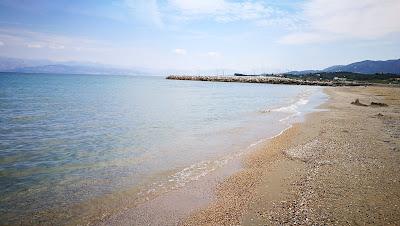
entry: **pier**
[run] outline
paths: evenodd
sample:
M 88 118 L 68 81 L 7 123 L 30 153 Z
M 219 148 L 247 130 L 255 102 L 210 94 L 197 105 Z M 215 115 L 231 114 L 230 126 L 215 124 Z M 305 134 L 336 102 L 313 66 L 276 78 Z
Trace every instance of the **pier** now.
M 201 76 L 179 75 L 171 75 L 165 78 L 167 79 L 174 80 L 186 80 L 199 81 L 222 82 L 229 82 L 252 83 L 260 83 L 275 84 L 298 85 L 326 86 L 360 86 L 369 85 L 366 83 L 362 83 L 350 81 L 338 81 L 316 80 L 306 80 L 290 78 L 281 77 L 265 76 Z

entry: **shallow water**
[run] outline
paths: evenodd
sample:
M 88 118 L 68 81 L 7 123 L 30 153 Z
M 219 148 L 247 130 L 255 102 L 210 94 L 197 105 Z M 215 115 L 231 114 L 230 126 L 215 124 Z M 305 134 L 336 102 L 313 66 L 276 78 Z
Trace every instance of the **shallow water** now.
M 325 97 L 319 87 L 277 85 L 165 80 L 161 77 L 27 74 L 0 73 L 0 223 L 16 223 L 20 217 L 32 218 L 53 209 L 65 211 L 95 199 L 115 194 L 127 190 L 134 191 L 136 196 L 145 199 L 152 195 L 179 187 L 198 179 L 244 153 L 248 148 L 264 139 L 277 134 L 324 101 Z M 59 222 L 69 222 L 66 217 L 59 214 L 51 216 Z

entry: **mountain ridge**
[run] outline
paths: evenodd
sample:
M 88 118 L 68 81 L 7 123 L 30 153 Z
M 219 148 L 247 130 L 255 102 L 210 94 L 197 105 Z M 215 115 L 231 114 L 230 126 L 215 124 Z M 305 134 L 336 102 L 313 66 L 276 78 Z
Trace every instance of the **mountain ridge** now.
M 66 74 L 107 74 L 130 75 L 147 75 L 152 73 L 145 70 L 118 67 L 89 62 L 78 62 L 72 61 L 58 62 L 47 60 L 38 60 L 24 59 L 4 57 L 0 57 L 0 72 L 32 73 L 43 73 Z
M 345 65 L 336 65 L 328 67 L 322 70 L 314 70 L 292 71 L 285 73 L 287 74 L 300 75 L 313 73 L 324 72 L 348 72 L 364 74 L 389 73 L 387 74 L 400 74 L 400 59 L 395 59 L 391 60 L 378 60 L 380 61 L 367 60 L 356 62 Z
M 160 71 L 156 71 L 148 69 L 132 68 L 124 68 L 89 62 L 73 62 L 75 61 L 58 62 L 47 60 L 37 60 L 1 57 L 0 55 L 0 72 L 38 73 L 72 74 L 109 74 L 140 75 L 161 74 L 165 74 Z M 314 70 L 290 71 L 284 74 L 300 75 L 321 73 L 326 72 L 349 72 L 363 74 L 375 74 L 383 73 L 400 75 L 400 59 L 396 59 L 392 60 L 376 61 L 370 60 L 366 60 L 345 65 L 336 65 L 328 67 L 322 70 Z

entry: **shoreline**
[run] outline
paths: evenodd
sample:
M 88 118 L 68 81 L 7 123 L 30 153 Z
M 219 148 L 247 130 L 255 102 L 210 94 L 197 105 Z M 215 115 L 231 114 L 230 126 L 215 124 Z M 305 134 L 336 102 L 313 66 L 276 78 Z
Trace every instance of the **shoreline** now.
M 322 103 L 326 102 L 327 99 L 321 88 L 318 95 L 323 98 L 317 103 L 312 103 L 304 112 L 293 114 L 287 117 L 294 118 L 285 124 L 280 131 L 272 135 L 258 140 L 250 144 L 243 150 L 231 154 L 228 162 L 221 167 L 211 171 L 198 180 L 194 180 L 185 186 L 170 191 L 159 195 L 135 206 L 107 217 L 96 224 L 101 225 L 171 225 L 182 224 L 186 218 L 190 217 L 195 212 L 205 208 L 214 202 L 217 196 L 216 190 L 220 184 L 235 174 L 240 172 L 245 168 L 243 159 L 250 155 L 255 151 L 264 147 L 265 143 L 280 136 L 292 128 L 294 124 L 302 122 L 309 113 L 309 111 L 313 112 L 318 111 L 318 106 Z
M 21 219 L 19 223 L 24 224 L 43 222 L 49 222 L 61 224 L 88 224 L 95 225 L 109 222 L 122 214 L 139 206 L 143 209 L 148 209 L 151 213 L 158 207 L 163 206 L 165 210 L 169 211 L 170 206 L 175 204 L 178 199 L 172 196 L 182 199 L 178 190 L 186 190 L 182 193 L 187 193 L 186 199 L 193 199 L 192 203 L 186 204 L 182 202 L 179 210 L 173 212 L 174 215 L 183 216 L 179 213 L 186 213 L 188 207 L 193 210 L 206 207 L 214 198 L 214 188 L 227 177 L 241 169 L 242 165 L 241 160 L 245 154 L 252 151 L 253 147 L 257 146 L 269 139 L 280 135 L 283 131 L 287 130 L 286 126 L 293 121 L 285 118 L 284 122 L 281 127 L 275 127 L 271 125 L 268 133 L 263 133 L 264 125 L 260 125 L 262 135 L 258 133 L 258 137 L 244 144 L 244 148 L 230 149 L 231 154 L 214 160 L 218 162 L 233 162 L 221 168 L 218 164 L 216 172 L 207 173 L 211 175 L 203 177 L 198 180 L 210 182 L 197 182 L 197 179 L 189 182 L 188 187 L 183 189 L 179 188 L 166 191 L 164 190 L 154 193 L 147 193 L 143 196 L 138 194 L 151 190 L 154 187 L 158 188 L 159 180 L 149 181 L 143 186 L 131 187 L 104 195 L 95 197 L 83 202 L 51 208 L 32 214 L 32 217 Z M 309 97 L 313 92 L 307 90 L 296 95 L 294 100 L 282 106 L 272 106 L 271 111 L 281 112 L 280 109 L 292 108 L 297 109 L 309 102 L 302 103 L 304 98 Z M 176 174 L 187 173 L 186 169 L 201 165 L 203 161 L 184 168 L 176 168 L 156 176 L 162 178 L 162 181 L 168 181 L 170 176 L 174 177 Z M 252 112 L 250 117 L 260 116 L 264 117 L 268 113 L 260 110 Z M 317 98 L 313 99 L 307 108 L 308 110 L 321 103 Z M 192 196 L 191 191 L 192 187 L 202 188 L 197 191 L 203 192 L 196 195 Z M 156 205 L 157 201 L 153 202 L 152 199 L 163 200 L 161 205 Z M 142 216 L 149 215 L 144 211 L 138 211 Z M 164 214 L 162 209 L 159 209 L 158 216 Z M 125 217 L 137 221 L 129 217 L 135 214 L 126 214 Z M 195 201 L 199 199 L 206 199 L 199 202 Z M 117 219 L 114 224 L 119 224 Z M 318 93 L 321 93 L 321 89 L 318 89 Z M 289 114 L 286 110 L 283 114 Z M 120 217 L 122 223 L 124 217 Z M 260 120 L 254 121 L 259 124 Z M 294 117 L 290 110 L 291 117 Z M 196 185 L 190 186 L 193 182 Z M 300 117 L 296 114 L 295 118 Z M 205 190 L 208 194 L 204 195 Z M 190 176 L 194 174 L 189 172 Z M 270 113 L 273 114 L 281 114 L 279 113 Z
M 400 89 L 384 87 L 344 87 L 342 88 L 326 88 L 325 92 L 329 94 L 329 100 L 320 106 L 330 111 L 314 112 L 307 115 L 304 122 L 298 123 L 278 136 L 268 141 L 264 146 L 259 148 L 244 159 L 244 168 L 217 186 L 216 199 L 207 207 L 196 212 L 182 222 L 183 225 L 220 225 L 301 224 L 369 224 L 400 223 L 400 176 L 396 174 L 400 167 L 399 139 L 400 117 Z M 389 107 L 362 107 L 349 104 L 357 98 L 362 102 L 378 101 L 388 103 Z M 387 181 L 379 177 L 383 174 L 392 177 Z M 386 185 L 386 194 L 382 194 L 381 186 Z M 377 156 L 375 150 L 379 150 L 385 154 Z M 381 162 L 381 168 L 376 169 L 376 162 Z M 384 121 L 389 120 L 394 127 Z M 358 137 L 348 136 L 356 133 Z
M 304 112 L 297 122 L 291 121 L 287 127 L 274 136 L 264 138 L 250 145 L 247 151 L 231 159 L 228 164 L 185 186 L 165 193 L 137 205 L 131 203 L 131 197 L 121 197 L 130 193 L 122 192 L 118 198 L 125 207 L 119 206 L 117 202 L 109 201 L 102 212 L 101 203 L 95 201 L 86 207 L 98 213 L 69 223 L 96 225 L 228 225 L 312 224 L 381 223 L 400 223 L 400 180 L 400 175 L 395 174 L 400 168 L 400 93 L 400 89 L 385 87 L 327 87 L 322 90 L 329 98 L 310 112 Z M 349 104 L 358 98 L 365 106 Z M 370 102 L 385 103 L 389 106 L 371 106 Z M 379 185 L 386 185 L 386 193 L 380 194 Z M 374 156 L 375 149 L 385 153 L 381 156 Z M 385 175 L 389 180 L 381 182 L 380 175 Z M 337 194 L 342 194 L 347 199 L 341 200 Z M 371 212 L 371 208 L 379 211 L 378 215 Z M 382 206 L 387 203 L 391 204 L 390 209 Z M 369 174 L 363 175 L 362 170 L 367 170 Z M 368 181 L 360 179 L 360 175 L 368 179 Z M 363 193 L 369 192 L 369 196 L 364 197 Z M 348 153 L 349 149 L 355 153 Z M 380 206 L 373 206 L 378 202 Z

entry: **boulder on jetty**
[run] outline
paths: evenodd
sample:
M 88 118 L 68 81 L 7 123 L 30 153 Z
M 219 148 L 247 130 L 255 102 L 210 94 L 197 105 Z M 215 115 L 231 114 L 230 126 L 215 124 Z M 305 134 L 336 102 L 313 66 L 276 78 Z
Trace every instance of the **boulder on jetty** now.
M 165 78 L 167 79 L 174 80 L 184 80 L 201 81 L 224 82 L 230 82 L 253 83 L 261 83 L 276 84 L 299 85 L 327 86 L 355 86 L 366 85 L 360 83 L 345 81 L 333 81 L 311 80 L 307 80 L 288 78 L 283 77 L 263 76 L 201 76 L 179 75 L 171 75 Z

